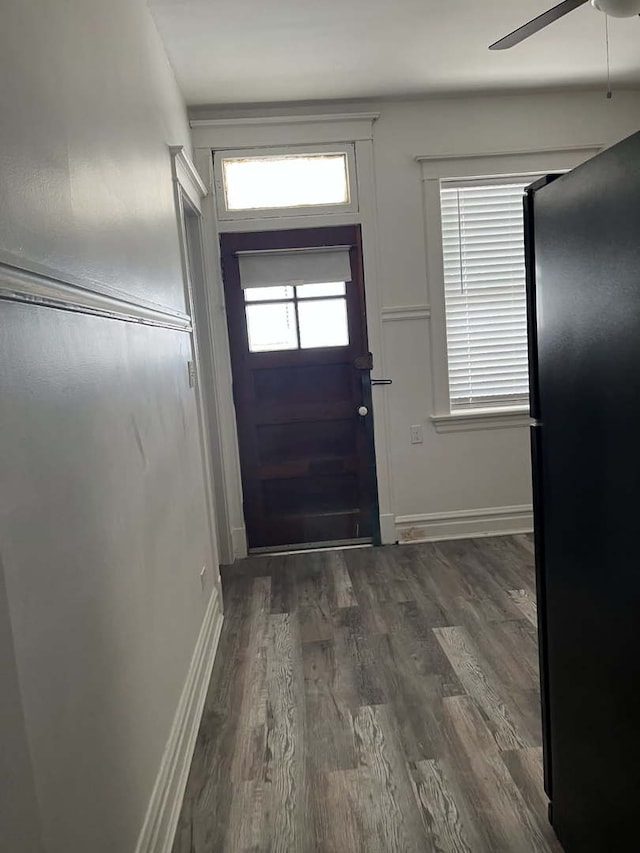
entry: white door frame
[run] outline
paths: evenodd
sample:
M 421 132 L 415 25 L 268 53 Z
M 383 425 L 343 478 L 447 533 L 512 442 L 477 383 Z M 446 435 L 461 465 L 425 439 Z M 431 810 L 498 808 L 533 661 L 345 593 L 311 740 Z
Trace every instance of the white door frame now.
M 215 563 L 214 580 L 222 603 L 218 565 L 233 562 L 233 547 L 228 535 L 228 522 L 226 486 L 220 463 L 222 448 L 219 426 L 219 402 L 216 390 L 216 368 L 211 336 L 209 288 L 204 259 L 205 243 L 202 203 L 207 195 L 207 189 L 182 146 L 170 146 L 174 193 L 185 294 L 186 309 L 192 319 L 192 348 L 194 369 L 191 374 L 197 402 L 201 448 L 204 470 L 205 494 L 212 550 Z
M 361 225 L 369 346 L 374 358 L 374 376 L 386 377 L 383 343 L 378 250 L 378 230 L 373 151 L 373 126 L 378 114 L 355 114 L 274 117 L 196 121 L 191 122 L 196 167 L 209 191 L 202 203 L 206 276 L 210 286 L 212 336 L 215 352 L 216 383 L 222 456 L 221 460 L 226 488 L 228 523 L 234 558 L 247 556 L 247 542 L 243 510 L 238 445 L 218 234 L 228 232 L 310 228 L 348 224 Z M 359 210 L 355 212 L 218 221 L 214 197 L 213 154 L 217 151 L 309 144 L 346 143 L 355 144 Z M 373 388 L 375 415 L 375 441 L 381 537 L 384 545 L 396 541 L 393 487 L 389 435 L 388 391 L 383 385 Z

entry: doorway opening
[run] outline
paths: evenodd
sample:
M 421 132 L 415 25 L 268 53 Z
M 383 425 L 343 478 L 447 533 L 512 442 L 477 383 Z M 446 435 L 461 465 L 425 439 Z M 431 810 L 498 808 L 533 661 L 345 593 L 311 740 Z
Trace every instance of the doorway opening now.
M 335 227 L 249 233 L 228 233 L 220 238 L 244 499 L 244 513 L 250 551 L 380 542 L 370 371 L 373 364 L 368 350 L 360 226 Z

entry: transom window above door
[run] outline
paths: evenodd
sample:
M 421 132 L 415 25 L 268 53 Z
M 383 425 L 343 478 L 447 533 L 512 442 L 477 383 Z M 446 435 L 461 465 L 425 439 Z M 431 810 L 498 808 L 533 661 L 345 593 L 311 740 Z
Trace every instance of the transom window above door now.
M 214 155 L 214 167 L 219 219 L 249 219 L 311 214 L 353 212 L 358 210 L 355 183 L 355 151 L 353 145 L 324 146 L 293 146 L 277 149 L 222 151 Z

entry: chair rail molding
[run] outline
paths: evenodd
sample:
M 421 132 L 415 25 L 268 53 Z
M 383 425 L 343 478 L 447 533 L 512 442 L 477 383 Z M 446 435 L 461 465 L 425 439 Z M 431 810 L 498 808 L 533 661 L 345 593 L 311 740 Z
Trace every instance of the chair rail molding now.
M 124 293 L 91 281 L 82 282 L 74 280 L 54 270 L 41 267 L 37 269 L 24 267 L 21 260 L 16 258 L 13 263 L 4 262 L 5 252 L 0 257 L 0 300 L 5 300 L 69 311 L 188 332 L 192 332 L 192 322 L 188 314 L 149 301 L 136 298 Z
M 428 320 L 431 316 L 431 310 L 430 305 L 423 305 L 397 306 L 382 307 L 381 311 L 381 318 L 383 322 L 396 321 L 421 320 Z

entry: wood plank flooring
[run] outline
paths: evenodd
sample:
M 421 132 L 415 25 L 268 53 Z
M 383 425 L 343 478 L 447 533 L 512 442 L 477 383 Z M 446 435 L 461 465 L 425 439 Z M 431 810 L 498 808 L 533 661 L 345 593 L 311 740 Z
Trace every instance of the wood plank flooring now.
M 224 571 L 225 622 L 172 853 L 419 853 L 562 853 L 548 822 L 543 787 L 535 615 L 533 548 L 528 535 L 440 543 L 249 558 Z

